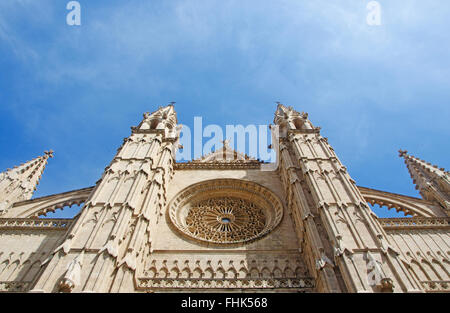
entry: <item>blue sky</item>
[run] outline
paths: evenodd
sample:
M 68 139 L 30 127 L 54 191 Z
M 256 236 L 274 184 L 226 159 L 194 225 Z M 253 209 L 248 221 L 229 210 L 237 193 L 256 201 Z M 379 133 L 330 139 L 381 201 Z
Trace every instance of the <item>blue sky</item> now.
M 1 0 L 0 8 L 0 171 L 41 155 L 45 149 L 53 149 L 56 155 L 49 163 L 36 193 L 36 197 L 94 185 L 133 126 L 139 124 L 143 113 L 175 100 L 179 122 L 192 127 L 194 116 L 203 116 L 203 124 L 270 124 L 278 101 L 307 112 L 314 125 L 319 126 L 358 185 L 414 196 L 418 194 L 397 151 L 401 148 L 432 163 L 448 169 L 450 118 L 450 1 L 380 0 L 382 11 L 382 26 L 367 26 L 366 0 L 318 1 L 307 0 L 285 1 L 147 1 L 81 0 L 81 26 L 67 26 L 67 0 Z

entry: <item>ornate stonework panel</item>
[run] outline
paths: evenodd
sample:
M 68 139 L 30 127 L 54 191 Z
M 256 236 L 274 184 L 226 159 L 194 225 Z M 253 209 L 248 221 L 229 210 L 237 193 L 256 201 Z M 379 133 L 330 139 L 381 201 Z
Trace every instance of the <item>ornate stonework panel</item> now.
M 232 244 L 243 243 L 260 238 L 268 233 L 278 225 L 283 215 L 283 207 L 280 200 L 268 189 L 252 182 L 230 179 L 219 179 L 199 183 L 185 189 L 176 196 L 169 207 L 169 218 L 178 231 L 195 240 L 218 244 Z
M 6 282 L 0 281 L 0 292 L 10 293 L 15 292 L 22 293 L 28 291 L 31 282 L 16 282 L 8 281 Z
M 290 289 L 308 289 L 311 291 L 314 287 L 314 280 L 311 278 L 278 278 L 256 279 L 156 279 L 140 278 L 138 281 L 138 288 L 141 289 L 271 289 L 275 288 Z
M 221 253 L 212 254 L 199 251 L 195 252 L 173 253 L 155 253 L 146 263 L 143 271 L 137 275 L 136 282 L 138 289 L 147 290 L 158 290 L 225 289 L 272 289 L 277 288 L 290 290 L 311 291 L 315 289 L 315 281 L 309 274 L 298 251 L 275 251 L 267 252 L 242 250 L 231 252 L 223 249 Z
M 32 229 L 65 230 L 69 228 L 73 221 L 73 219 L 39 219 L 17 218 L 12 218 L 6 219 L 0 218 L 0 230 L 5 229 Z
M 449 229 L 450 228 L 449 224 L 450 218 L 444 217 L 439 217 L 425 218 L 382 218 L 378 219 L 378 220 L 383 228 L 388 231 L 398 229 L 438 229 L 440 228 L 445 229 L 445 228 Z
M 245 241 L 258 237 L 264 229 L 266 221 L 264 211 L 251 202 L 243 199 L 225 197 L 205 200 L 195 204 L 189 211 L 186 221 L 186 229 L 190 235 L 200 240 L 211 241 L 218 243 L 233 243 Z
M 436 292 L 440 293 L 445 292 L 449 292 L 450 290 L 450 281 L 423 281 L 421 282 L 427 292 Z

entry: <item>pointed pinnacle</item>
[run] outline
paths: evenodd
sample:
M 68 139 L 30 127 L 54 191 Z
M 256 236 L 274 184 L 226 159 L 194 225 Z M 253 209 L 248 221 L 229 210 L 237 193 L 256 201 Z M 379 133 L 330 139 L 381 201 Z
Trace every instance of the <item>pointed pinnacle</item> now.
M 281 102 L 277 101 L 274 103 L 276 103 L 278 107 L 283 106 L 284 106 Z

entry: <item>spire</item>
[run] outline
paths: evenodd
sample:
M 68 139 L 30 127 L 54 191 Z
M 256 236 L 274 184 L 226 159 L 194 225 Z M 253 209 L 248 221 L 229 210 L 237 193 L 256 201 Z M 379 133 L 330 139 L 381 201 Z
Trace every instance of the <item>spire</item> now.
M 152 113 L 147 112 L 143 114 L 143 119 L 141 123 L 136 127 L 132 127 L 133 130 L 147 131 L 158 130 L 164 131 L 166 137 L 170 138 L 174 138 L 177 136 L 177 132 L 176 127 L 178 123 L 176 113 L 174 107 L 175 102 L 170 102 L 170 104 L 166 106 L 160 106 L 157 110 Z
M 414 183 L 422 196 L 425 200 L 437 202 L 446 210 L 450 210 L 450 174 L 443 168 L 437 168 L 439 167 L 411 155 L 408 155 L 408 151 L 404 150 L 399 150 L 399 156 L 403 157 Z
M 32 199 L 31 198 L 38 184 L 47 163 L 48 159 L 53 157 L 53 150 L 45 151 L 43 156 L 40 156 L 32 160 L 15 167 L 4 172 L 0 173 L 0 215 L 6 212 L 15 202 Z
M 275 102 L 277 103 L 277 108 L 274 119 L 274 123 L 280 127 L 280 137 L 286 137 L 289 130 L 297 130 L 305 132 L 317 131 L 321 129 L 318 127 L 314 127 L 308 118 L 308 113 L 296 111 L 292 106 L 286 106 L 279 102 Z

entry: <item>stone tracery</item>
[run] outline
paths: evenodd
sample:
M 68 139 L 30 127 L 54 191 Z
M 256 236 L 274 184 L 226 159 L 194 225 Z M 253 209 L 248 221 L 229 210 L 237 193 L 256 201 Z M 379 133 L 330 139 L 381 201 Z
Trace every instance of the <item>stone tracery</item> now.
M 283 207 L 281 201 L 268 189 L 252 182 L 233 179 L 218 179 L 199 183 L 191 186 L 182 191 L 174 198 L 169 206 L 169 217 L 175 227 L 184 234 L 199 241 L 204 241 L 219 244 L 228 244 L 243 243 L 257 239 L 265 235 L 277 226 L 283 217 Z
M 226 197 L 205 200 L 195 204 L 189 211 L 186 221 L 187 230 L 195 237 L 197 238 L 220 243 L 238 242 L 250 239 L 258 236 L 264 229 L 266 219 L 263 210 L 258 207 L 252 202 L 242 199 Z

